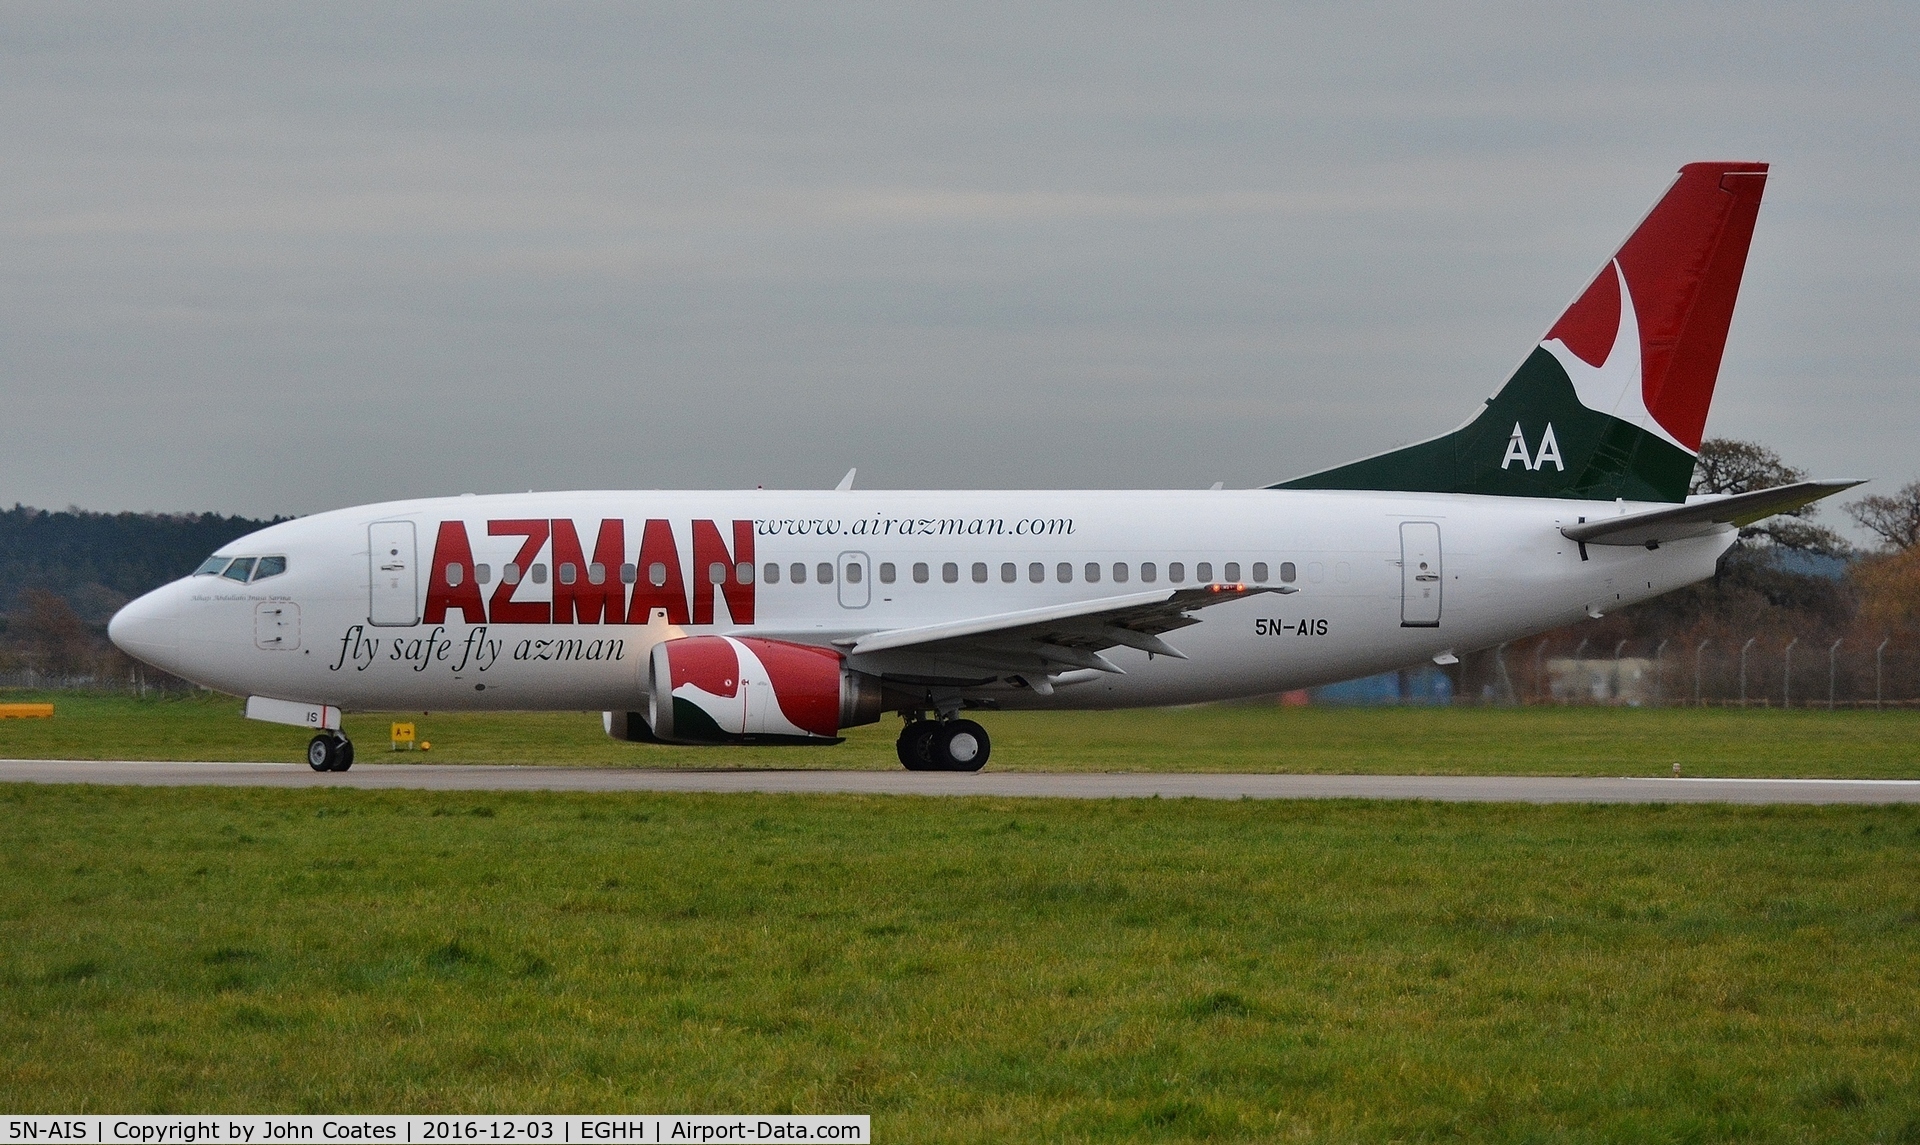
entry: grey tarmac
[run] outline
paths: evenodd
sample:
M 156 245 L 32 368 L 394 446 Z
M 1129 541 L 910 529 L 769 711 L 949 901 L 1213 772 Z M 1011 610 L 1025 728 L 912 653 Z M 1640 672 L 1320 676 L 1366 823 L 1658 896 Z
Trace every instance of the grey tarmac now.
M 295 788 L 413 789 L 443 791 L 516 790 L 971 796 L 1027 798 L 1385 799 L 1463 802 L 1610 803 L 1881 804 L 1920 802 L 1920 780 L 1781 779 L 1164 773 L 1033 773 L 989 771 L 973 774 L 878 771 L 735 769 L 679 770 L 470 765 L 360 764 L 347 773 L 319 773 L 295 763 L 0 760 L 0 782 L 161 786 L 238 786 Z

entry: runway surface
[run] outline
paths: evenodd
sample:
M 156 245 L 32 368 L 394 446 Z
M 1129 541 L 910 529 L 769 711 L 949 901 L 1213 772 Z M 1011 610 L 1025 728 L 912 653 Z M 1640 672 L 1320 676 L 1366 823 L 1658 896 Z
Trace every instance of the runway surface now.
M 1882 804 L 1920 802 L 1920 780 L 1494 777 L 1265 774 L 1025 773 L 988 771 L 976 774 L 817 770 L 673 770 L 417 764 L 359 764 L 347 773 L 317 773 L 300 763 L 0 760 L 0 782 L 367 789 L 709 792 L 1078 798 L 1418 799 L 1461 802 L 1598 803 Z

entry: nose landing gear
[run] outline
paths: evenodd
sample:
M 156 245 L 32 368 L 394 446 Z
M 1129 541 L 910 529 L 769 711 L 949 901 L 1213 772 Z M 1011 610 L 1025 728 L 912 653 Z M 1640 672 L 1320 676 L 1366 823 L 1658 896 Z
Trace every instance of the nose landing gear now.
M 310 740 L 307 751 L 307 761 L 312 769 L 318 772 L 344 772 L 350 769 L 354 760 L 354 750 L 350 740 L 343 736 L 329 732 L 316 735 Z
M 985 766 L 990 754 L 990 740 L 985 729 L 975 721 L 960 719 L 936 720 L 915 717 L 906 724 L 897 743 L 897 755 L 908 770 L 977 772 Z

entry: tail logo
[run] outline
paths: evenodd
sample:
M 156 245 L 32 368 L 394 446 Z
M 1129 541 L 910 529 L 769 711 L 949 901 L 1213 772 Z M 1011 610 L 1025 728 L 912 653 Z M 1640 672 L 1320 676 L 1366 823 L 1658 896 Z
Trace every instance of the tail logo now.
M 1611 262 L 1612 280 L 1604 273 L 1559 321 L 1541 345 L 1563 366 L 1582 406 L 1634 425 L 1682 449 L 1687 449 L 1649 412 L 1644 395 L 1641 330 L 1631 292 L 1618 258 Z M 1614 321 L 1613 339 L 1603 359 L 1595 364 L 1588 359 L 1598 356 L 1595 336 L 1609 317 Z
M 1558 472 L 1565 472 L 1565 466 L 1551 421 L 1547 424 L 1537 454 L 1530 455 L 1527 442 L 1521 424 L 1516 421 L 1500 467 L 1504 471 L 1517 461 L 1526 471 L 1537 472 L 1550 462 Z

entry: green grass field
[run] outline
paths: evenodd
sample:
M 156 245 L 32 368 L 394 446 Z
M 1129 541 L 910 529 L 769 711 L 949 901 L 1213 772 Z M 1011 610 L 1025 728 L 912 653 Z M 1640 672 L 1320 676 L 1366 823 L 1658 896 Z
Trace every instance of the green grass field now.
M 1347 773 L 1602 775 L 1670 775 L 1676 762 L 1686 775 L 1920 778 L 1920 712 L 1563 708 L 1293 708 L 1250 704 L 1104 713 L 982 713 L 994 742 L 992 769 L 1067 771 L 1269 771 Z M 599 713 L 349 715 L 346 726 L 363 762 L 517 763 L 680 768 L 895 768 L 896 719 L 850 730 L 845 745 L 802 748 L 677 748 L 618 743 L 602 734 Z M 246 721 L 236 699 L 201 695 L 144 700 L 112 695 L 8 693 L 0 699 L 54 699 L 55 720 L 0 720 L 0 758 L 122 758 L 286 761 L 302 758 L 306 735 L 299 729 Z M 433 749 L 425 753 L 388 753 L 388 725 L 394 718 L 412 720 Z
M 1112 802 L 35 787 L 0 786 L 0 1108 L 24 1111 L 868 1111 L 877 1141 L 1400 1140 L 1916 1141 L 1920 1127 L 1920 808 L 1543 807 L 1145 800 Z

